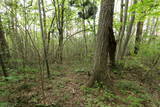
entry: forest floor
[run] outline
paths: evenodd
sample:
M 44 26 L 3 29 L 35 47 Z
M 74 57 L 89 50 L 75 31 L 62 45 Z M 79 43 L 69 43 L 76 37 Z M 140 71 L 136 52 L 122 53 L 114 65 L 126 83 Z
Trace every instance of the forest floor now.
M 158 74 L 150 75 L 145 73 L 144 69 L 140 68 L 122 68 L 113 70 L 114 73 L 113 78 L 113 82 L 110 84 L 111 88 L 101 87 L 98 85 L 93 88 L 86 88 L 86 84 L 89 78 L 87 74 L 91 68 L 91 64 L 87 64 L 79 62 L 73 63 L 66 63 L 62 65 L 57 64 L 52 66 L 52 76 L 49 80 L 45 76 L 44 83 L 44 89 L 42 92 L 42 84 L 40 74 L 40 72 L 34 72 L 37 71 L 29 68 L 23 72 L 18 71 L 12 72 L 14 76 L 7 82 L 1 81 L 0 90 L 0 107 L 160 107 L 160 75 Z

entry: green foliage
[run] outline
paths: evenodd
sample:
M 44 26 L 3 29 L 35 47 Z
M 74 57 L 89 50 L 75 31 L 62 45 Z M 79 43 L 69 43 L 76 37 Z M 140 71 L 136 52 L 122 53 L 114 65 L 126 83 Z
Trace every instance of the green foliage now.
M 65 82 L 62 81 L 58 81 L 56 85 L 58 86 L 56 87 L 63 88 L 65 87 Z
M 8 107 L 8 104 L 10 103 L 6 102 L 0 102 L 0 107 Z
M 129 91 L 137 93 L 141 93 L 141 92 L 145 91 L 145 87 L 144 89 L 143 87 L 139 85 L 140 84 L 134 81 L 122 80 L 121 80 L 116 83 L 116 87 L 120 88 L 119 89 L 123 91 L 123 90 L 128 91 Z
M 106 100 L 112 102 L 118 98 L 119 97 L 114 94 L 112 94 L 114 93 L 108 90 L 105 90 L 104 94 L 103 98 L 104 96 L 104 102 Z
M 151 66 L 155 63 L 155 61 L 160 54 L 160 50 L 159 52 L 160 48 L 160 43 L 158 38 L 156 41 L 152 41 L 150 44 L 146 43 L 142 44 L 141 47 L 140 51 L 138 55 L 139 58 L 140 56 L 140 60 L 144 65 Z
M 94 88 L 83 87 L 82 85 L 81 89 L 85 92 L 83 93 L 89 94 L 93 93 L 97 90 Z
M 56 8 L 52 3 L 48 1 L 44 3 L 45 5 L 47 33 L 50 32 L 50 38 L 47 34 L 47 36 L 50 40 L 48 56 L 49 64 L 50 64 L 51 74 L 54 78 L 54 80 L 50 79 L 51 80 L 44 79 L 45 90 L 46 96 L 52 89 L 55 93 L 56 97 L 62 97 L 60 101 L 62 104 L 67 100 L 72 100 L 72 96 L 69 92 L 61 96 L 61 93 L 64 93 L 65 89 L 69 90 L 68 87 L 72 87 L 76 89 L 80 86 L 82 81 L 77 78 L 73 79 L 68 73 L 74 74 L 74 76 L 82 76 L 87 77 L 86 73 L 92 69 L 94 53 L 96 45 L 95 38 L 93 35 L 93 20 L 90 19 L 85 21 L 86 27 L 86 37 L 87 43 L 84 43 L 83 32 L 77 33 L 79 31 L 83 30 L 82 20 L 77 16 L 77 11 L 81 12 L 82 8 L 81 4 L 82 0 L 65 0 L 64 7 L 64 27 L 63 31 L 64 37 L 63 46 L 63 57 L 64 61 L 63 65 L 55 64 L 58 50 L 59 42 L 59 37 L 58 31 L 60 26 L 58 25 L 56 17 L 52 26 L 50 25 L 54 15 L 61 15 L 62 0 L 60 0 L 58 5 L 58 0 L 54 0 L 56 1 Z M 6 78 L 2 78 L 0 82 L 0 97 L 11 95 L 14 91 L 13 86 L 15 85 L 16 96 L 21 91 L 29 92 L 28 95 L 35 92 L 33 91 L 35 90 L 39 92 L 38 88 L 31 90 L 37 81 L 37 83 L 42 82 L 39 77 L 40 71 L 38 67 L 39 65 L 38 61 L 41 60 L 43 63 L 43 42 L 39 32 L 40 27 L 37 0 L 11 0 L 3 0 L 0 4 L 1 13 L 6 39 L 8 43 L 10 51 L 11 57 L 12 57 L 9 62 L 12 69 L 7 68 L 9 77 L 7 77 L 8 81 L 4 81 Z M 160 92 L 160 87 L 158 83 L 156 86 L 148 86 L 143 87 L 143 83 L 140 84 L 137 77 L 141 75 L 137 75 L 129 80 L 120 80 L 126 78 L 133 75 L 130 72 L 124 70 L 138 71 L 142 75 L 141 79 L 147 74 L 147 84 L 150 83 L 153 85 L 158 81 L 152 83 L 152 80 L 156 80 L 155 75 L 152 75 L 154 71 L 160 71 L 160 61 L 154 65 L 158 56 L 160 55 L 160 39 L 158 36 L 150 35 L 146 33 L 143 37 L 140 47 L 138 55 L 132 54 L 124 60 L 117 62 L 125 68 L 118 69 L 114 69 L 113 72 L 119 75 L 113 79 L 116 84 L 112 86 L 113 90 L 109 90 L 101 84 L 96 84 L 94 88 L 82 87 L 80 93 L 76 90 L 75 96 L 80 95 L 84 92 L 83 96 L 85 100 L 85 107 L 145 107 L 144 103 L 145 104 L 150 103 L 155 103 L 159 104 L 160 102 L 151 100 L 153 95 L 146 91 L 150 88 L 155 91 Z M 141 0 L 137 0 L 137 4 L 130 7 L 126 26 L 130 23 L 128 20 L 130 20 L 131 12 L 135 11 L 136 15 L 136 22 L 141 20 L 145 22 L 147 18 L 156 18 L 160 16 L 160 0 Z M 119 22 L 119 12 L 114 14 L 114 32 L 118 39 L 119 28 L 123 24 Z M 129 47 L 129 51 L 133 49 L 135 39 L 131 39 Z M 58 107 L 60 106 L 52 104 L 54 105 L 35 105 L 38 107 Z M 33 97 L 30 99 L 35 103 L 39 103 L 39 96 Z M 0 102 L 0 106 L 5 107 L 8 105 L 7 101 L 5 102 Z M 86 57 L 85 53 L 86 51 L 84 47 L 87 44 L 88 52 Z M 99 4 L 101 0 L 94 0 L 95 4 Z M 150 23 L 149 30 L 155 26 Z M 39 52 L 41 57 L 39 58 L 37 55 L 37 49 Z M 74 2 L 75 6 L 71 6 L 70 1 Z M 97 31 L 97 22 L 98 17 L 95 21 Z M 47 86 L 49 82 L 52 82 L 51 86 Z M 59 5 L 60 13 L 57 12 Z M 81 104 L 82 102 L 78 100 L 77 103 Z M 69 77 L 63 78 L 66 74 Z M 133 30 L 133 34 L 135 34 L 135 30 Z M 28 83 L 23 83 L 23 82 L 29 81 Z M 21 66 L 26 63 L 26 66 Z M 34 83 L 29 83 L 31 80 Z M 47 72 L 43 69 L 45 74 Z M 17 104 L 22 102 L 18 101 Z M 158 32 L 158 26 L 156 31 Z M 132 38 L 136 38 L 133 35 Z M 118 83 L 115 79 L 118 79 Z M 143 24 L 146 26 L 146 23 Z M 33 44 L 31 41 L 32 38 Z M 131 80 L 135 79 L 136 81 Z M 126 71 L 127 75 L 125 75 Z M 89 1 L 93 2 L 92 0 Z M 29 34 L 31 37 L 30 39 Z M 131 75 L 127 74 L 130 73 Z
M 124 65 L 125 68 L 129 68 L 131 69 L 136 68 L 140 68 L 146 71 L 153 71 L 153 66 L 155 69 L 159 69 L 158 68 L 160 64 L 158 60 L 158 62 L 155 61 L 157 61 L 159 56 L 160 56 L 160 50 L 159 52 L 160 47 L 159 43 L 160 44 L 158 40 L 160 39 L 158 38 L 157 37 L 157 41 L 153 40 L 150 41 L 152 41 L 151 43 L 145 42 L 140 45 L 140 49 L 138 55 L 134 55 L 134 53 L 131 53 L 133 54 L 129 57 L 125 59 L 127 60 L 123 60 L 120 62 L 123 66 Z
M 23 78 L 22 76 L 10 76 L 5 79 L 7 79 L 13 82 L 15 82 Z
M 76 71 L 74 72 L 81 73 L 85 72 L 87 71 L 83 68 L 79 68 L 74 70 Z
M 98 88 L 92 88 L 94 89 L 90 88 L 88 88 L 86 89 L 87 93 L 85 94 L 87 94 L 86 98 L 87 96 L 86 100 L 87 98 L 86 102 L 85 107 L 95 107 L 93 106 L 98 107 L 112 107 L 110 106 L 115 104 L 114 101 L 119 97 L 117 96 L 110 91 L 109 90 L 105 90 L 100 93 L 99 94 L 100 89 Z M 99 95 L 96 97 L 92 95 L 97 94 Z M 111 104 L 106 103 L 108 102 Z
M 20 67 L 18 68 L 18 72 L 29 72 L 27 73 L 31 72 L 32 73 L 38 72 L 40 71 L 36 68 L 32 68 L 28 66 L 27 65 L 24 69 L 24 67 Z
M 137 1 L 137 4 L 133 5 L 130 9 L 130 12 L 135 11 L 137 15 L 136 16 L 137 20 L 146 20 L 144 19 L 148 16 L 159 16 L 160 14 L 159 15 L 160 11 L 160 7 L 159 3 L 160 1 L 158 0 L 156 2 L 153 0 L 144 0 L 142 1 Z
M 54 71 L 53 73 L 54 74 L 52 75 L 57 77 L 63 75 L 61 72 Z
M 143 105 L 141 104 L 143 101 L 143 99 L 139 98 L 129 95 L 126 99 L 126 102 L 130 102 L 130 103 L 129 107 L 143 107 Z

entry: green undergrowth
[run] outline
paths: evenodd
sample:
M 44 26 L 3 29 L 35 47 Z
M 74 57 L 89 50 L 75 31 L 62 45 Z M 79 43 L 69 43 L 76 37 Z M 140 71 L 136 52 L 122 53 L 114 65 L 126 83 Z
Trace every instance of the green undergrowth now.
M 53 78 L 49 79 L 50 80 L 45 79 L 46 91 L 54 95 L 51 97 L 57 97 L 54 99 L 57 105 L 53 104 L 45 105 L 39 103 L 42 94 L 38 94 L 33 90 L 37 90 L 41 87 L 36 87 L 41 85 L 40 84 L 39 76 L 40 72 L 39 68 L 27 67 L 24 69 L 21 67 L 14 69 L 10 69 L 9 72 L 10 75 L 7 82 L 4 78 L 1 78 L 0 85 L 1 89 L 0 90 L 0 98 L 2 98 L 10 95 L 14 98 L 10 98 L 14 101 L 3 100 L 5 101 L 0 101 L 0 107 L 7 107 L 6 105 L 20 105 L 22 104 L 27 105 L 28 103 L 36 105 L 36 107 L 57 107 L 60 103 L 61 107 L 67 107 L 63 103 L 71 100 L 75 93 L 75 97 L 77 92 L 82 91 L 83 94 L 77 95 L 77 96 L 85 100 L 84 101 L 78 100 L 72 101 L 79 106 L 82 102 L 84 107 L 159 107 L 160 105 L 159 92 L 160 94 L 160 87 L 159 83 L 160 79 L 155 70 L 151 70 L 154 69 L 144 64 L 138 56 L 132 56 L 131 58 L 127 58 L 118 63 L 117 67 L 114 69 L 112 69 L 114 80 L 114 82 L 110 84 L 111 88 L 97 84 L 93 88 L 89 88 L 83 85 L 86 83 L 81 83 L 83 78 L 81 78 L 88 75 L 86 74 L 92 70 L 92 64 L 87 61 L 81 62 L 83 61 L 74 61 L 69 63 L 65 63 L 61 65 L 59 64 L 55 64 L 51 66 L 51 74 Z M 28 93 L 33 92 L 30 96 L 16 96 L 16 94 L 21 92 Z M 88 82 L 88 79 L 84 80 Z M 69 93 L 70 91 L 74 93 Z
M 83 90 L 85 94 L 86 104 L 85 102 L 85 107 L 158 107 L 159 102 L 154 101 L 153 98 L 152 94 L 147 91 L 146 87 L 142 86 L 138 83 L 134 81 L 122 80 L 120 80 L 116 82 L 114 87 L 115 89 L 110 90 L 106 88 L 103 89 L 98 87 L 94 88 L 84 88 L 83 86 L 82 90 Z

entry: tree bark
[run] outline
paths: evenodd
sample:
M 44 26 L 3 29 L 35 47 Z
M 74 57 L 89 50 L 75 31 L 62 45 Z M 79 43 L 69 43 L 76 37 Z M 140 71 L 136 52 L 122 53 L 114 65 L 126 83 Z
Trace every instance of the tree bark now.
M 121 0 L 121 4 L 120 15 L 120 21 L 121 25 L 119 31 L 119 36 L 120 36 L 122 29 L 123 19 L 124 7 L 123 9 L 124 5 L 124 0 Z
M 121 56 L 122 52 L 123 36 L 124 37 L 126 27 L 128 12 L 127 14 L 128 10 L 129 0 L 125 0 L 125 13 L 122 27 L 121 32 L 119 38 L 120 36 L 118 47 L 117 54 L 117 58 L 119 58 Z
M 151 31 L 150 34 L 151 37 L 149 38 L 148 43 L 151 43 L 152 39 L 153 41 L 156 35 L 156 31 L 158 23 L 158 19 L 160 18 L 156 17 L 158 18 L 153 17 L 153 21 L 152 24 L 153 24 L 150 31 Z
M 46 37 L 47 35 L 46 35 L 47 33 L 45 32 L 44 27 L 47 27 L 43 25 L 47 22 L 45 22 L 46 19 L 45 18 L 43 23 L 43 19 L 42 19 L 42 13 L 41 13 L 41 3 L 43 3 L 43 0 L 42 1 L 40 0 L 38 1 L 38 5 L 39 5 L 39 17 L 40 17 L 41 36 L 42 36 L 42 41 L 43 41 L 44 59 L 46 65 L 46 69 L 47 69 L 47 76 L 48 76 L 48 78 L 50 78 L 50 70 L 49 70 L 48 56 L 47 56 Z M 42 7 L 43 7 L 43 10 L 44 10 L 44 3 Z M 45 28 L 45 29 L 47 29 Z M 44 13 L 43 13 L 44 14 Z M 44 23 L 44 24 L 43 24 Z
M 86 29 L 85 31 L 86 27 L 86 25 L 85 21 L 86 23 L 85 19 L 82 18 L 83 24 L 83 32 L 84 42 L 85 52 L 85 56 L 87 56 L 88 52 L 87 40 L 86 35 Z M 82 11 L 83 13 L 81 14 L 85 15 L 85 6 L 83 5 Z M 84 0 L 82 0 L 82 4 L 84 4 Z
M 3 29 L 1 17 L 0 15 L 0 65 L 1 65 L 4 76 L 4 77 L 8 77 L 6 65 L 9 57 L 10 56 L 9 53 L 8 45 L 6 41 Z
M 58 0 L 57 1 L 53 0 L 54 8 L 55 6 L 56 17 L 57 27 L 59 34 L 59 43 L 57 53 L 58 60 L 59 62 L 58 63 L 62 64 L 63 58 L 63 46 L 64 46 L 63 42 L 64 38 L 64 17 L 65 9 L 64 4 L 65 6 L 65 0 L 60 1 Z
M 109 75 L 108 76 L 109 72 L 107 71 L 109 71 L 107 66 L 108 62 L 108 56 L 110 48 L 109 49 L 110 43 L 110 38 L 111 34 L 113 37 L 113 20 L 114 4 L 114 0 L 102 0 L 101 3 L 101 8 L 99 22 L 98 30 L 97 41 L 95 57 L 94 62 L 93 70 L 93 74 L 90 79 L 88 83 L 88 86 L 91 87 L 95 84 L 95 82 L 107 84 L 105 83 L 108 81 Z
M 125 54 L 127 49 L 127 48 L 131 35 L 132 30 L 135 18 L 135 11 L 133 11 L 132 14 L 130 23 L 128 27 L 126 38 L 123 48 L 121 57 L 122 59 Z M 134 6 L 137 2 L 137 0 L 134 0 L 133 3 Z
M 139 21 L 137 24 L 137 30 L 136 35 L 135 44 L 134 53 L 137 54 L 138 54 L 139 48 L 141 42 L 141 38 L 143 30 L 143 21 Z
M 1 53 L 0 55 L 0 63 L 3 73 L 4 77 L 8 77 L 7 69 L 4 62 L 4 59 Z M 7 79 L 6 78 L 6 80 L 7 80 Z
M 112 68 L 115 67 L 116 63 L 116 57 L 115 59 L 116 55 L 116 48 L 117 44 L 115 38 L 114 33 L 112 28 L 110 28 L 109 31 L 110 32 L 109 39 L 109 54 L 110 60 L 110 64 Z
M 44 45 L 45 43 L 44 48 L 45 59 L 46 67 L 48 78 L 50 78 L 50 68 L 48 58 L 48 54 L 49 48 L 46 47 L 50 44 L 47 44 L 46 39 L 47 41 L 47 31 L 46 20 L 46 16 L 45 9 L 44 2 L 45 1 L 41 0 L 42 2 L 43 18 L 43 22 L 44 30 Z

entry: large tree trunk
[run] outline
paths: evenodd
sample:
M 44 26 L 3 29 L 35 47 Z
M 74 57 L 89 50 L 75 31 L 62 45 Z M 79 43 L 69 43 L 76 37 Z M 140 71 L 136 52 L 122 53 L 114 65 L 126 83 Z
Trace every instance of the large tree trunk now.
M 9 56 L 9 51 L 8 44 L 7 44 L 3 30 L 2 22 L 1 19 L 1 15 L 0 17 L 0 65 L 1 65 L 4 76 L 5 77 L 7 77 L 8 76 L 7 71 L 6 64 L 8 63 L 8 59 L 10 55 Z
M 110 64 L 112 68 L 115 67 L 116 63 L 116 57 L 115 59 L 116 53 L 116 48 L 117 44 L 115 38 L 114 33 L 112 28 L 110 28 L 109 31 L 110 35 L 109 36 L 109 54 L 110 60 Z
M 135 17 L 135 11 L 133 11 L 132 14 L 130 23 L 128 27 L 126 38 L 123 48 L 121 57 L 122 59 L 124 55 L 125 55 L 129 41 L 131 36 L 132 28 L 134 23 Z M 137 2 L 137 0 L 134 0 L 133 3 L 134 6 Z
M 88 84 L 89 87 L 93 86 L 95 82 L 107 84 L 106 83 L 109 76 L 108 75 L 108 66 L 107 68 L 108 60 L 108 56 L 110 48 L 109 49 L 110 44 L 110 40 L 109 40 L 112 35 L 113 37 L 113 20 L 114 4 L 114 0 L 102 0 L 101 3 L 101 8 L 99 22 L 98 33 L 97 38 L 97 42 L 95 58 L 94 61 L 95 59 L 93 70 L 93 75 L 92 75 Z
M 137 29 L 135 42 L 135 46 L 134 53 L 137 54 L 138 54 L 139 48 L 141 42 L 141 38 L 143 30 L 143 21 L 139 21 L 137 24 Z

